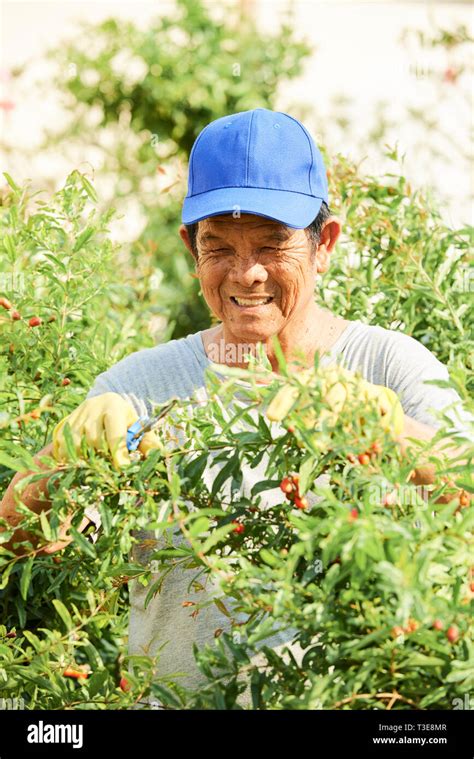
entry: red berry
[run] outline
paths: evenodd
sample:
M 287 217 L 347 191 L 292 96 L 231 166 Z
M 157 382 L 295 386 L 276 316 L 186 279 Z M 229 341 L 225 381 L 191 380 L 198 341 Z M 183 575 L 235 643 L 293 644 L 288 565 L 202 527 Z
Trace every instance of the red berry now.
M 382 453 L 382 446 L 380 442 L 378 441 L 374 441 L 370 447 L 370 449 L 375 455 Z
M 75 669 L 69 667 L 64 671 L 63 675 L 67 677 L 71 677 L 77 679 L 83 678 L 87 678 L 89 675 L 89 673 L 84 671 L 74 670 Z
M 21 315 L 17 310 L 13 310 L 11 314 L 12 320 L 19 320 L 21 319 Z
M 11 303 L 8 299 L 4 297 L 0 297 L 0 307 L 1 305 L 4 309 L 9 310 L 12 308 L 12 304 Z
M 68 386 L 71 382 L 71 380 L 69 378 L 65 377 L 61 382 L 61 386 Z
M 126 678 L 122 676 L 120 680 L 119 685 L 120 689 L 125 692 L 130 690 L 131 686 L 129 682 Z
M 350 520 L 358 519 L 359 513 L 357 508 L 352 508 L 349 515 Z
M 290 477 L 287 477 L 283 478 L 280 484 L 280 489 L 286 494 L 288 494 L 292 492 L 294 488 L 293 487 L 293 483 L 291 478 Z
M 451 625 L 448 629 L 446 633 L 446 637 L 448 638 L 449 642 L 454 643 L 458 640 L 459 636 L 459 631 L 456 625 Z
M 306 498 L 304 497 L 300 497 L 296 494 L 294 500 L 294 505 L 299 509 L 303 510 L 307 508 L 308 506 L 308 502 Z
M 295 427 L 290 425 L 290 426 L 287 427 L 287 432 L 291 434 L 294 434 L 295 430 Z
M 418 628 L 419 625 L 417 621 L 411 618 L 409 618 L 406 630 L 408 632 L 415 632 Z
M 459 496 L 459 505 L 463 507 L 469 505 L 469 497 L 466 491 L 462 490 Z
M 443 76 L 443 80 L 446 82 L 453 84 L 455 83 L 459 74 L 459 71 L 451 67 L 448 67 L 445 71 Z
M 394 626 L 391 631 L 392 637 L 396 638 L 404 634 L 405 630 L 400 626 Z
M 443 624 L 441 620 L 437 619 L 433 622 L 433 629 L 440 631 L 443 629 Z
M 233 531 L 239 534 L 243 533 L 245 529 L 244 525 L 240 523 L 236 520 L 231 520 L 233 521 L 231 522 L 235 524 L 235 528 L 234 526 Z
M 370 462 L 370 457 L 367 453 L 363 453 L 358 455 L 358 459 L 360 464 L 363 465 L 368 465 Z
M 31 317 L 28 323 L 30 327 L 34 327 L 38 326 L 42 323 L 42 319 L 40 317 L 36 316 L 32 317 Z
M 474 582 L 471 582 L 470 584 L 470 588 L 471 592 L 474 592 Z

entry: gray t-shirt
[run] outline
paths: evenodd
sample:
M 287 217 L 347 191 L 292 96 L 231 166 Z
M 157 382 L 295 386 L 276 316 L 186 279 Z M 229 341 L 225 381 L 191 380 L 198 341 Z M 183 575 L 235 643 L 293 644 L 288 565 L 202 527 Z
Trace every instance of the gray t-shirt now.
M 468 430 L 472 418 L 464 408 L 455 390 L 424 384 L 424 380 L 449 379 L 447 368 L 420 342 L 401 332 L 370 325 L 357 320 L 350 322 L 331 349 L 320 361 L 323 366 L 336 362 L 353 371 L 359 371 L 369 382 L 391 388 L 399 395 L 405 414 L 435 428 L 441 426 L 430 411 L 451 409 L 449 414 L 456 429 Z M 196 667 L 192 651 L 193 642 L 200 646 L 213 641 L 217 629 L 230 631 L 230 621 L 215 604 L 208 605 L 192 618 L 193 607 L 183 607 L 183 601 L 201 602 L 219 594 L 217 587 L 208 582 L 202 591 L 189 586 L 198 570 L 183 570 L 177 567 L 167 574 L 160 592 L 156 594 L 145 611 L 144 601 L 149 588 L 134 580 L 130 582 L 129 654 L 155 656 L 162 645 L 156 669 L 157 677 L 182 672 L 185 677 L 175 678 L 185 686 L 198 688 L 208 682 Z M 87 397 L 115 391 L 130 400 L 139 414 L 151 413 L 153 403 L 163 403 L 172 397 L 188 398 L 194 393 L 199 402 L 206 399 L 204 372 L 211 363 L 205 352 L 201 332 L 132 353 L 98 376 Z M 164 544 L 163 535 L 154 543 L 155 531 L 141 530 L 134 533 L 139 542 L 134 546 L 131 558 L 146 565 L 152 553 Z M 249 496 L 253 484 L 264 478 L 268 457 L 266 453 L 258 467 L 243 469 L 242 495 Z M 286 629 L 259 643 L 271 646 L 278 652 L 294 635 L 295 631 Z M 282 501 L 279 488 L 261 493 L 260 508 L 268 508 Z M 221 465 L 211 463 L 203 474 L 204 481 L 210 487 Z M 242 706 L 250 706 L 249 688 L 238 700 Z M 292 643 L 291 650 L 299 661 L 302 653 L 298 645 Z M 182 533 L 175 532 L 172 537 L 174 544 L 179 545 L 183 539 Z M 319 500 L 318 496 L 308 494 L 310 506 Z M 317 479 L 319 484 L 328 484 L 327 474 Z

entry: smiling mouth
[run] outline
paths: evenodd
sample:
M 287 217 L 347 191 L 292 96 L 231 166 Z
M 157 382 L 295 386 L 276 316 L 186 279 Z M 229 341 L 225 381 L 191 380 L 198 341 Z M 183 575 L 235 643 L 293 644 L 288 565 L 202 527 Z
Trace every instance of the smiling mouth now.
M 231 296 L 230 299 L 233 304 L 238 306 L 242 308 L 255 307 L 259 306 L 266 305 L 273 301 L 273 296 L 268 296 L 260 298 L 252 297 L 254 298 L 245 298 L 241 297 Z

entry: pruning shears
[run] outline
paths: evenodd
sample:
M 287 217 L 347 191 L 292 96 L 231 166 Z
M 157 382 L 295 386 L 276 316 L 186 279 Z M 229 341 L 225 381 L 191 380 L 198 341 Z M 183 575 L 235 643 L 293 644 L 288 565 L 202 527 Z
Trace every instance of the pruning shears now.
M 176 403 L 178 399 L 173 399 L 164 406 L 157 415 L 152 417 L 146 416 L 142 416 L 127 429 L 127 435 L 126 439 L 128 451 L 132 452 L 136 450 L 142 439 L 144 434 L 154 428 L 157 424 L 169 411 Z
M 146 416 L 141 417 L 127 429 L 126 443 L 128 451 L 132 452 L 136 450 L 144 434 L 155 427 L 158 422 L 162 419 L 175 404 L 178 399 L 174 398 L 169 402 L 160 410 L 158 414 L 152 417 Z M 81 531 L 87 538 L 90 542 L 95 543 L 98 537 L 101 525 L 101 521 L 100 514 L 94 506 L 90 506 L 85 509 L 84 514 L 89 521 L 85 528 Z

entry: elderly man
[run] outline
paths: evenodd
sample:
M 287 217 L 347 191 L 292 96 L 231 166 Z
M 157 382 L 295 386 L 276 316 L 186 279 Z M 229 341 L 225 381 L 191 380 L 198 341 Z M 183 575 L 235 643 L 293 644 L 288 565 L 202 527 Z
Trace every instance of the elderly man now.
M 393 403 L 402 403 L 405 425 L 400 441 L 404 451 L 406 437 L 430 440 L 439 424 L 431 412 L 451 407 L 453 426 L 462 429 L 466 419 L 459 396 L 453 391 L 423 384 L 425 380 L 449 378 L 446 367 L 421 343 L 400 332 L 345 319 L 321 307 L 314 299 L 315 281 L 329 266 L 329 259 L 341 231 L 341 221 L 329 211 L 327 179 L 321 155 L 306 127 L 287 114 L 259 108 L 212 121 L 198 136 L 190 156 L 188 193 L 184 201 L 180 236 L 195 262 L 204 298 L 218 321 L 216 326 L 158 346 L 133 353 L 97 377 L 84 403 L 67 418 L 77 444 L 84 433 L 91 445 L 97 445 L 104 434 L 117 467 L 130 461 L 125 443 L 127 428 L 138 416 L 152 411 L 152 403 L 163 403 L 175 395 L 185 399 L 198 391 L 205 393 L 205 370 L 213 362 L 241 366 L 246 365 L 238 346 L 263 344 L 274 371 L 279 371 L 272 340 L 276 334 L 290 366 L 303 353 L 310 367 L 318 350 L 322 364 L 343 363 L 348 370 L 360 372 L 376 391 L 390 388 Z M 160 593 L 144 609 L 145 588 L 132 581 L 129 653 L 154 655 L 162 645 L 157 674 L 186 673 L 185 685 L 198 686 L 203 680 L 194 663 L 192 645 L 212 641 L 215 629 L 225 627 L 225 619 L 217 607 L 211 604 L 192 619 L 181 603 L 190 598 L 186 571 L 175 570 L 167 575 Z M 53 454 L 59 459 L 66 455 L 61 422 L 53 434 Z M 26 489 L 23 500 L 34 510 L 46 508 L 33 485 Z M 11 486 L 3 501 L 1 513 L 15 523 Z M 244 471 L 243 489 L 264 473 L 263 462 L 258 469 Z M 413 473 L 413 482 L 430 482 L 430 468 Z M 153 446 L 153 434 L 148 432 L 139 448 L 144 453 Z M 135 558 L 146 562 L 146 552 L 137 547 Z M 277 636 L 270 641 L 276 645 L 289 639 Z M 48 552 L 66 544 L 67 540 L 50 547 Z M 275 494 L 265 494 L 268 506 Z M 205 475 L 212 481 L 213 471 Z

